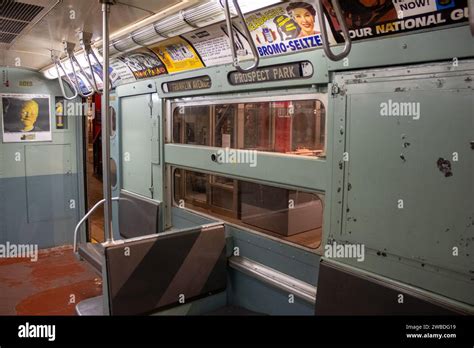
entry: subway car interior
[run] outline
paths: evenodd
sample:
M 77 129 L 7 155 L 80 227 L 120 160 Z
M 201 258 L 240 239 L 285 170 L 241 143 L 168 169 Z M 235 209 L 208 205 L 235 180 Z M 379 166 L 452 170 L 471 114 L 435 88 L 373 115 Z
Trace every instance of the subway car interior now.
M 259 316 L 472 315 L 474 311 L 474 0 L 288 0 L 2 0 L 0 15 L 0 132 L 0 315 L 79 316 L 220 315 Z

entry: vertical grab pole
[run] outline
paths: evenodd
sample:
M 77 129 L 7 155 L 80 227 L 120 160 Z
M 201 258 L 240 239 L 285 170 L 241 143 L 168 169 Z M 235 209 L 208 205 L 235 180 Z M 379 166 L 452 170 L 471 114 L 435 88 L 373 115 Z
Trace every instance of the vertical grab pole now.
M 103 55 L 103 78 L 104 82 L 103 87 L 102 116 L 101 120 L 102 126 L 102 150 L 103 172 L 103 190 L 105 202 L 104 207 L 104 231 L 106 243 L 113 243 L 112 218 L 112 197 L 110 175 L 110 112 L 109 108 L 110 102 L 110 85 L 104 81 L 109 81 L 109 24 L 110 6 L 114 4 L 114 0 L 100 0 L 102 7 L 103 31 L 102 39 Z

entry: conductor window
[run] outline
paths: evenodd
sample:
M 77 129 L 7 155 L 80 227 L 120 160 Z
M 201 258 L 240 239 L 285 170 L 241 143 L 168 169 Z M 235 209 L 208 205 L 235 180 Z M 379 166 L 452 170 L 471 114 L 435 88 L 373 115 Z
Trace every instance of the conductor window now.
M 313 249 L 317 249 L 321 245 L 323 208 L 324 195 L 320 193 L 301 191 L 271 186 L 263 184 L 232 179 L 230 178 L 180 169 L 174 169 L 174 199 L 177 206 L 184 207 L 205 213 L 241 226 L 282 239 L 289 242 Z
M 173 143 L 189 144 L 238 149 L 244 149 L 304 156 L 325 157 L 325 145 L 326 113 L 324 105 L 321 100 L 295 100 L 293 101 L 253 102 L 245 103 L 219 104 L 204 106 L 178 106 L 174 109 L 173 120 Z

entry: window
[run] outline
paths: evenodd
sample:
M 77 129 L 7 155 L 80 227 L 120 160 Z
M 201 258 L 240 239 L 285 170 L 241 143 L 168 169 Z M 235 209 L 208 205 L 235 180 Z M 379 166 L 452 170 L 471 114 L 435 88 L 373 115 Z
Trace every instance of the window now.
M 112 188 L 116 188 L 117 186 L 117 182 L 118 178 L 117 173 L 117 168 L 116 161 L 112 158 L 110 158 L 110 172 L 111 184 Z
M 209 106 L 186 106 L 184 107 L 179 107 L 175 109 L 173 117 L 173 138 L 176 143 L 198 145 L 210 145 L 209 133 L 210 127 L 210 112 L 211 110 Z
M 325 157 L 325 109 L 323 101 L 317 100 L 304 100 L 223 104 L 200 106 L 179 106 L 175 108 L 173 116 L 173 143 L 188 144 L 239 149 L 248 149 L 267 152 L 272 152 L 303 156 Z
M 111 105 L 109 109 L 110 111 L 110 121 L 111 125 L 110 131 L 111 137 L 114 137 L 116 133 L 117 125 L 117 120 L 115 108 L 112 106 Z
M 324 195 L 319 193 L 299 191 L 239 180 L 181 169 L 174 169 L 174 196 L 175 204 L 209 214 L 221 219 L 312 249 L 317 249 L 321 245 L 322 231 L 323 203 Z

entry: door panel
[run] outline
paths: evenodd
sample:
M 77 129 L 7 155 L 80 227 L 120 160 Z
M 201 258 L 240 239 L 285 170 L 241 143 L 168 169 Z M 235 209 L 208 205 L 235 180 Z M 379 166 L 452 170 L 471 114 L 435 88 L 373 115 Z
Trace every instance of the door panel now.
M 460 242 L 474 232 L 473 220 L 474 172 L 472 150 L 469 145 L 473 138 L 473 115 L 472 102 L 473 94 L 471 90 L 424 90 L 405 93 L 381 93 L 359 94 L 350 96 L 348 108 L 348 123 L 349 133 L 348 146 L 350 158 L 345 182 L 349 185 L 344 213 L 348 238 L 365 239 L 370 247 L 381 251 L 385 250 L 409 258 L 416 258 L 440 266 L 449 266 L 454 270 L 467 271 L 467 257 L 452 258 L 452 246 L 461 246 L 463 254 L 474 254 L 473 245 Z M 409 116 L 380 116 L 381 104 L 390 103 L 403 103 L 419 103 L 420 109 L 419 120 Z M 412 244 L 416 242 L 416 253 Z
M 122 164 L 122 188 L 128 191 L 133 192 L 148 197 L 152 197 L 150 189 L 152 185 L 151 177 L 152 165 L 152 123 L 150 107 L 151 98 L 151 94 L 144 94 L 135 96 L 125 97 L 120 99 L 121 117 L 121 142 Z
M 366 271 L 418 287 L 463 303 L 474 304 L 473 260 L 474 254 L 474 205 L 472 199 L 474 195 L 474 155 L 472 143 L 474 139 L 474 97 L 472 87 L 474 72 L 474 62 L 464 61 L 456 69 L 445 63 L 362 71 L 338 74 L 333 82 L 336 86 L 332 115 L 339 124 L 334 129 L 334 165 L 332 173 L 331 228 L 325 247 L 334 243 L 365 247 L 364 257 L 339 257 L 338 261 Z

